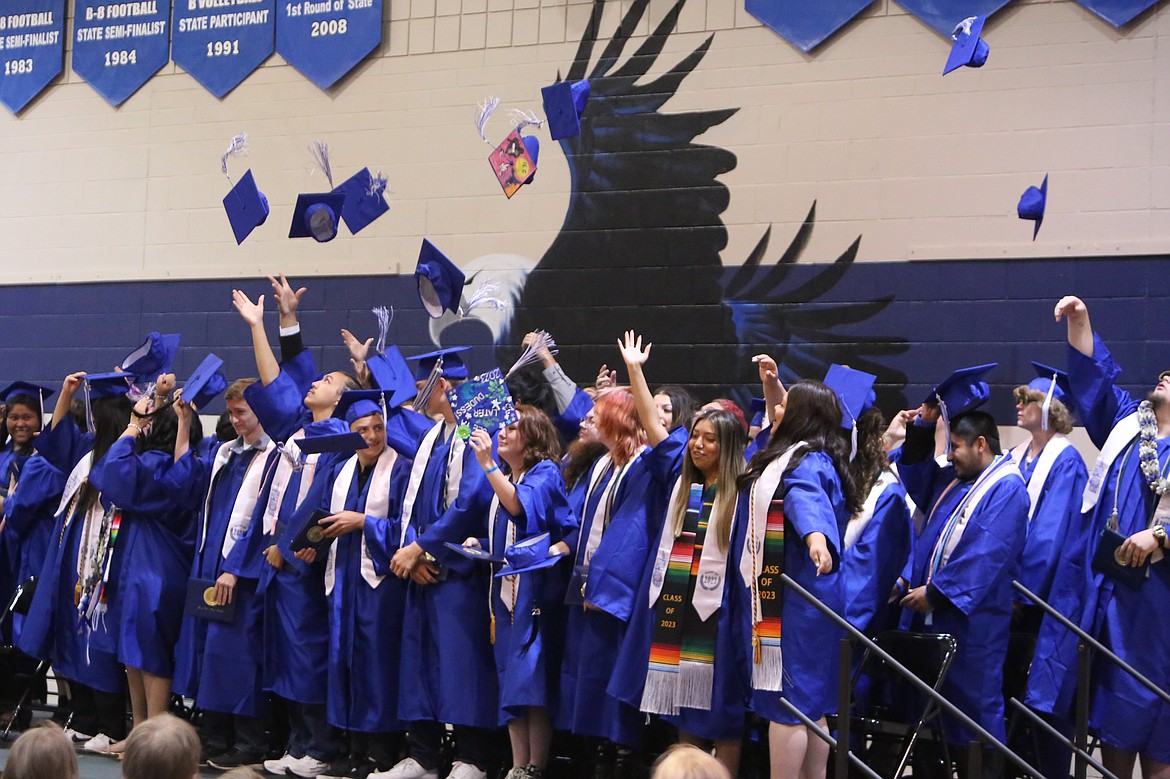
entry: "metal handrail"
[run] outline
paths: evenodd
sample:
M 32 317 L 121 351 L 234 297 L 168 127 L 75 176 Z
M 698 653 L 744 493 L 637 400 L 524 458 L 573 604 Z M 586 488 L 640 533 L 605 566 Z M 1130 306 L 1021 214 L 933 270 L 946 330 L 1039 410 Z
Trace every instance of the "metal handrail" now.
M 1093 758 L 1090 753 L 1078 746 L 1071 740 L 1016 698 L 1012 697 L 1009 701 L 1019 712 L 1027 717 L 1034 725 L 1038 725 L 1049 735 L 1058 740 L 1073 751 L 1107 779 L 1120 779 L 1102 764 Z
M 1096 652 L 1109 659 L 1123 670 L 1130 674 L 1133 678 L 1170 705 L 1170 694 L 1158 686 L 1090 635 L 1075 624 L 1045 601 L 1027 588 L 1018 581 L 1013 581 L 1012 586 L 1039 607 L 1047 614 L 1071 631 Z
M 801 712 L 787 699 L 781 697 L 780 704 L 800 720 L 804 726 L 828 744 L 832 749 L 836 749 L 839 741 L 819 726 L 810 718 Z M 884 779 L 879 774 L 853 754 L 852 750 L 847 748 L 846 752 L 850 764 L 872 779 Z M 839 749 L 837 754 L 841 754 Z
M 938 693 L 861 632 L 795 581 L 787 573 L 780 573 L 780 579 L 784 585 L 793 590 L 855 639 L 860 641 L 870 650 L 901 675 L 919 692 L 932 699 L 948 713 L 977 735 L 980 739 L 994 748 L 1015 764 L 1033 776 L 1043 778 L 1043 774 L 992 735 L 943 696 Z M 845 712 L 841 715 L 847 717 L 849 713 Z

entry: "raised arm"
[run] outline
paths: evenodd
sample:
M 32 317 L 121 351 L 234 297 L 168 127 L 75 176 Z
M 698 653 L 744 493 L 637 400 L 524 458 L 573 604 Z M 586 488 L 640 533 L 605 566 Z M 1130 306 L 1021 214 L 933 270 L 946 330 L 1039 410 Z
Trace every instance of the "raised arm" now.
M 251 333 L 255 358 L 260 379 L 263 386 L 267 386 L 275 380 L 280 371 L 279 363 L 269 343 L 263 326 L 264 296 L 260 295 L 254 304 L 242 290 L 234 289 L 232 302 L 234 307 L 249 326 Z
M 765 418 L 777 424 L 782 414 L 776 410 L 785 404 L 787 391 L 778 377 L 778 366 L 774 359 L 767 355 L 761 354 L 753 357 L 752 361 L 757 365 L 765 400 Z
M 643 373 L 642 366 L 648 359 L 652 344 L 647 343 L 643 351 L 642 338 L 631 331 L 626 331 L 622 340 L 618 340 L 618 346 L 629 375 L 630 386 L 641 423 L 646 432 L 649 445 L 653 448 L 670 434 L 661 421 L 650 390 Z
M 1094 342 L 1093 333 L 1087 307 L 1082 300 L 1074 296 L 1065 296 L 1055 306 L 1054 317 L 1057 324 L 1064 318 L 1067 325 L 1067 337 L 1069 345 L 1085 356 L 1092 358 L 1094 351 Z
M 64 380 L 56 402 L 50 429 L 55 429 L 61 421 L 69 414 L 74 394 L 81 384 L 86 372 L 76 372 L 67 376 Z
M 350 360 L 354 370 L 354 374 L 362 387 L 368 388 L 372 387 L 372 378 L 367 363 L 368 354 L 374 339 L 371 337 L 362 342 L 348 330 L 344 328 L 341 331 L 342 340 L 350 356 Z
M 174 408 L 177 418 L 177 426 L 174 450 L 174 461 L 178 462 L 189 450 L 190 428 L 193 414 L 192 407 L 189 403 L 182 399 L 182 389 L 176 390 Z
M 468 444 L 474 450 L 477 461 L 484 472 L 488 482 L 499 499 L 501 506 L 510 514 L 515 517 L 520 516 L 523 512 L 523 508 L 518 498 L 516 487 L 506 475 L 500 469 L 494 458 L 491 436 L 481 428 L 476 428 L 471 434 Z

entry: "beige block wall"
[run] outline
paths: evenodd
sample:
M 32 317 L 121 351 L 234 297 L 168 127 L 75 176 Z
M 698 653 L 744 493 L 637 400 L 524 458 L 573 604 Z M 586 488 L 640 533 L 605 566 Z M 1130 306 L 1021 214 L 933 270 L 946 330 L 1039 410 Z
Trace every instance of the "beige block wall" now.
M 293 276 L 411 271 L 421 235 L 430 236 L 460 263 L 497 252 L 538 259 L 558 232 L 570 197 L 566 159 L 545 134 L 538 179 L 509 202 L 501 195 L 473 126 L 474 105 L 488 94 L 501 97 L 504 106 L 489 126 L 490 138 L 503 138 L 506 107 L 540 110 L 539 88 L 568 70 L 592 5 L 574 0 L 386 0 L 383 45 L 331 91 L 322 92 L 275 55 L 221 102 L 171 64 L 116 110 L 70 71 L 17 117 L 0 117 L 0 283 L 147 278 L 236 277 L 283 271 Z M 1165 253 L 1170 243 L 1170 5 L 1163 2 L 1119 32 L 1069 0 L 1018 1 L 994 17 L 984 34 L 993 51 L 986 67 L 939 77 L 949 44 L 889 0 L 880 0 L 811 55 L 803 55 L 754 20 L 737 0 L 687 0 L 675 30 L 652 74 L 661 73 L 713 34 L 711 51 L 664 110 L 741 109 L 699 140 L 735 152 L 738 166 L 722 178 L 731 192 L 725 264 L 740 264 L 768 224 L 785 243 L 817 199 L 817 224 L 804 261 L 830 261 L 861 234 L 860 261 Z M 329 142 L 339 180 L 366 164 L 389 175 L 391 212 L 355 238 L 346 233 L 328 245 L 285 239 L 296 194 L 325 187 L 305 148 L 316 137 Z M 251 136 L 250 156 L 234 163 L 237 174 L 250 165 L 272 204 L 272 217 L 242 246 L 236 247 L 219 203 L 228 188 L 217 162 L 230 137 L 242 130 Z M 1049 210 L 1038 241 L 1013 212 L 1021 191 L 1051 173 Z M 652 0 L 637 35 L 645 36 L 670 8 L 669 0 Z M 608 38 L 629 1 L 609 0 L 601 30 Z

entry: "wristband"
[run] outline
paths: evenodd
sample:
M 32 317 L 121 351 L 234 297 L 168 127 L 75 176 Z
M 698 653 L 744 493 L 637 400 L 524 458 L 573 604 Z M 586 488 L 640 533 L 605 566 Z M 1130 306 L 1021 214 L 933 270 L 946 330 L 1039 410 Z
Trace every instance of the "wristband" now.
M 137 435 L 143 435 L 144 431 L 142 427 L 135 423 L 131 422 L 126 426 L 132 427 L 137 431 Z
M 498 463 L 493 465 L 490 469 L 484 469 L 484 474 L 487 475 L 500 470 Z

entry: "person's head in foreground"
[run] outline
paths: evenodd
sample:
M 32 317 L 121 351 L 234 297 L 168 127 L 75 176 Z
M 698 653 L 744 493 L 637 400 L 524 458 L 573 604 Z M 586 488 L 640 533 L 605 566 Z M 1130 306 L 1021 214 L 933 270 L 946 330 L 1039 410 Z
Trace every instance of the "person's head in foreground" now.
M 674 744 L 655 761 L 652 768 L 651 779 L 731 779 L 727 769 L 711 755 L 695 746 L 687 744 Z
M 11 747 L 3 773 L 5 779 L 78 779 L 79 770 L 73 745 L 60 728 L 51 722 L 25 731 Z
M 127 740 L 122 767 L 122 779 L 192 779 L 198 776 L 199 769 L 200 743 L 195 730 L 190 724 L 172 715 L 164 713 L 151 718 L 133 728 Z

